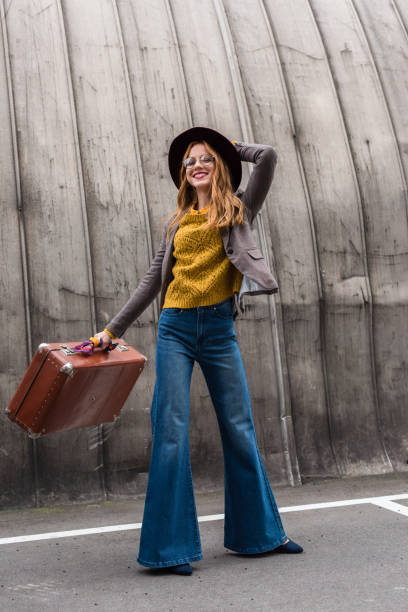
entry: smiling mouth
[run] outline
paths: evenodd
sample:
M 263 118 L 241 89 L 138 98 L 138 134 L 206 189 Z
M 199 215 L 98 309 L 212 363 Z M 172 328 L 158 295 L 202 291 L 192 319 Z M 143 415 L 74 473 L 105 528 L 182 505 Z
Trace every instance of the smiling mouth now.
M 202 178 L 206 176 L 207 176 L 208 173 L 204 172 L 198 172 L 193 175 L 194 178 Z

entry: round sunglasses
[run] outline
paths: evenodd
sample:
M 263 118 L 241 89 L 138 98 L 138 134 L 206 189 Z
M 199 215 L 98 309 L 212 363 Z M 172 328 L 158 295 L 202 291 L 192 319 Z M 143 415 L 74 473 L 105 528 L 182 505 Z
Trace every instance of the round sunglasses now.
M 199 158 L 199 159 L 203 164 L 207 165 L 214 161 L 216 159 L 210 154 L 202 154 Z M 192 157 L 187 157 L 183 162 L 183 164 L 185 168 L 192 167 L 194 166 L 196 162 L 196 158 Z

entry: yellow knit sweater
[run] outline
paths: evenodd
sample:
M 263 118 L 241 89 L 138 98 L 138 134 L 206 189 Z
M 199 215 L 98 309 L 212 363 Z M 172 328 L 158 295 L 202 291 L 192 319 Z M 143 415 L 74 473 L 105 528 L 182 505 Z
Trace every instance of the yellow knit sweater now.
M 199 211 L 192 209 L 184 215 L 174 238 L 174 253 L 175 261 L 172 271 L 174 277 L 167 289 L 163 308 L 173 307 L 186 308 L 209 305 L 219 302 L 239 291 L 242 280 L 242 274 L 229 260 L 225 252 L 220 232 L 213 229 L 203 229 L 203 225 L 207 222 L 208 205 Z

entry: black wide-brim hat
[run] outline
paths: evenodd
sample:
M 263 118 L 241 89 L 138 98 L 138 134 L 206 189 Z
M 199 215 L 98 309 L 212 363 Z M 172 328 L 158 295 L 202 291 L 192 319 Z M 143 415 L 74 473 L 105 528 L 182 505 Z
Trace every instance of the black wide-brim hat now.
M 183 132 L 176 137 L 171 144 L 168 155 L 169 168 L 172 179 L 178 189 L 180 186 L 180 169 L 185 152 L 188 146 L 191 142 L 204 140 L 219 154 L 226 164 L 230 171 L 232 189 L 235 193 L 240 184 L 242 176 L 242 170 L 240 157 L 235 147 L 230 140 L 218 132 L 212 129 L 204 127 L 193 127 Z

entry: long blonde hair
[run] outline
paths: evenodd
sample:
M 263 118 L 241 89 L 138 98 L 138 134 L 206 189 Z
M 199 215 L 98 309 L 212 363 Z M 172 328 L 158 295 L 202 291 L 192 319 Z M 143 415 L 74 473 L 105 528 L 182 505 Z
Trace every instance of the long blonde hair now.
M 207 222 L 204 226 L 204 229 L 217 229 L 232 226 L 236 223 L 241 224 L 245 224 L 244 215 L 244 204 L 232 191 L 231 181 L 229 168 L 223 160 L 211 146 L 205 141 L 194 141 L 189 144 L 183 157 L 183 161 L 188 157 L 192 148 L 196 144 L 203 144 L 209 153 L 213 155 L 215 159 L 215 168 L 212 179 L 211 189 L 210 206 L 207 216 Z M 185 167 L 181 162 L 180 173 L 180 186 L 177 199 L 177 210 L 172 213 L 169 218 L 176 214 L 168 229 L 167 236 L 168 241 L 173 226 L 178 223 L 185 210 L 186 210 L 197 203 L 197 196 L 196 191 L 187 180 Z

